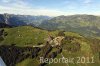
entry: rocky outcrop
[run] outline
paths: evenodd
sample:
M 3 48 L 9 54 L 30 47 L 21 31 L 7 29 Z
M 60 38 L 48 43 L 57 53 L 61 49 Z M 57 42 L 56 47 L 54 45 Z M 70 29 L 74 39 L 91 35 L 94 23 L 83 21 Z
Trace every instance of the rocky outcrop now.
M 8 66 L 16 66 L 14 65 L 20 62 L 29 57 L 31 58 L 36 57 L 38 52 L 40 49 L 40 48 L 24 47 L 19 47 L 12 45 L 11 46 L 7 45 L 4 45 L 0 46 L 0 55 L 6 64 Z
M 0 29 L 0 42 L 4 40 L 3 36 L 4 30 L 5 29 Z
M 42 57 L 46 58 L 49 52 L 51 52 L 52 48 L 53 47 L 49 44 L 46 44 L 45 46 L 41 48 L 41 53 L 40 57 Z
M 53 40 L 53 41 L 55 45 L 59 45 L 60 47 L 62 40 L 66 37 L 62 36 L 57 36 L 59 37 L 55 37 Z
M 54 38 L 50 37 L 49 36 L 46 40 L 49 44 L 53 46 L 58 46 L 56 45 L 60 46 L 62 44 L 62 40 L 66 37 L 63 36 L 58 36 Z

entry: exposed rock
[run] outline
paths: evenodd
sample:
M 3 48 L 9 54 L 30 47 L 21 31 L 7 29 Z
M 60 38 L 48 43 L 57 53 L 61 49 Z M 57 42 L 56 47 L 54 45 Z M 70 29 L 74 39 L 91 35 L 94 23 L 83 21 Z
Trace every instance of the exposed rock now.
M 53 40 L 53 41 L 55 45 L 59 45 L 60 47 L 62 40 L 66 37 L 62 36 L 57 36 L 59 37 L 55 37 Z
M 4 29 L 0 29 L 0 36 L 3 35 Z
M 13 45 L 9 46 L 7 45 L 4 45 L 0 46 L 0 55 L 6 64 L 8 66 L 16 66 L 14 65 L 20 62 L 29 57 L 34 56 L 35 57 L 40 49 L 39 48 L 25 47 L 18 47 Z

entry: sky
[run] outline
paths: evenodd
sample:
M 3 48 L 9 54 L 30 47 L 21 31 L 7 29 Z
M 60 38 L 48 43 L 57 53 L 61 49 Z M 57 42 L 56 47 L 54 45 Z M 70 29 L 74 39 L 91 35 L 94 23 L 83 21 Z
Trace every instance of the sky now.
M 41 15 L 54 16 L 67 15 L 82 14 L 96 15 L 100 15 L 100 0 L 0 0 L 0 12 L 1 14 L 5 13 L 14 14 L 29 15 Z

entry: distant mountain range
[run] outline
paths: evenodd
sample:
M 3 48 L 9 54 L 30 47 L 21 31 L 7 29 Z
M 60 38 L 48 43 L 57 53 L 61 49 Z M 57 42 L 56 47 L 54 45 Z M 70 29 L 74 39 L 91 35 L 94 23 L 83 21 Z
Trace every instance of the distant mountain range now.
M 41 25 L 39 25 L 41 28 L 49 30 L 57 30 L 72 31 L 77 32 L 83 35 L 87 36 L 90 35 L 88 36 L 99 35 L 100 37 L 100 17 L 99 16 L 89 15 L 73 15 L 69 16 L 61 16 L 55 17 L 50 20 L 47 20 L 41 23 Z
M 0 23 L 5 23 L 12 26 L 17 26 L 30 25 L 38 26 L 42 21 L 50 19 L 52 17 L 46 16 L 35 16 L 25 15 L 21 15 L 7 14 L 0 14 Z

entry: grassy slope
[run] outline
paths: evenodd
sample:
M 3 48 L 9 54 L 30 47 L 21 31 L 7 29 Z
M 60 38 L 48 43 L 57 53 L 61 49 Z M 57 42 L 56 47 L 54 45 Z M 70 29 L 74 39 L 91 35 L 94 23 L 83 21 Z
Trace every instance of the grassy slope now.
M 5 37 L 4 41 L 1 42 L 1 44 L 10 44 L 8 45 L 12 44 L 16 44 L 18 46 L 31 45 L 37 45 L 39 43 L 45 43 L 45 39 L 49 36 L 47 35 L 51 35 L 55 37 L 55 35 L 56 37 L 59 31 L 52 31 L 48 32 L 48 31 L 35 28 L 34 28 L 30 26 L 20 26 L 22 27 L 9 28 L 5 28 L 5 32 L 6 32 L 9 34 Z M 75 33 L 69 32 L 65 32 L 65 34 L 69 35 L 72 36 L 70 35 L 75 36 L 73 35 L 78 36 L 82 37 L 80 35 Z
M 20 63 L 16 64 L 16 66 L 38 66 L 39 62 L 37 61 L 39 60 L 33 59 L 27 58 L 29 59 L 26 59 Z
M 70 36 L 74 38 L 75 39 L 71 42 L 76 42 L 80 43 L 81 47 L 81 50 L 77 52 L 70 52 L 66 50 L 63 50 L 62 53 L 65 58 L 68 58 L 73 57 L 71 58 L 75 57 L 73 58 L 80 57 L 94 57 L 94 62 L 96 63 L 78 63 L 80 64 L 74 63 L 76 64 L 68 63 L 69 64 L 63 63 L 57 63 L 47 64 L 47 66 L 69 66 L 67 65 L 72 66 L 99 66 L 100 64 L 98 57 L 100 57 L 97 55 L 99 54 L 95 52 L 95 54 L 92 53 L 92 50 L 90 46 L 91 42 L 89 41 L 88 40 L 88 39 L 76 33 L 70 32 L 65 32 L 66 37 L 67 36 Z M 62 55 L 60 54 L 58 54 L 56 58 L 62 58 Z M 76 59 L 75 62 L 77 61 Z
M 22 27 L 18 27 L 7 29 L 4 30 L 9 34 L 5 37 L 5 40 L 1 42 L 3 43 L 1 44 L 17 44 L 18 46 L 29 45 L 34 45 L 40 43 L 45 43 L 44 39 L 47 37 L 47 31 L 38 29 L 28 26 L 24 26 Z
M 49 34 L 53 36 L 57 36 L 57 35 L 59 31 L 54 31 L 50 32 L 43 30 L 38 29 L 28 26 L 21 26 L 23 27 L 18 27 L 7 29 L 6 27 L 5 30 L 8 34 L 5 38 L 5 40 L 1 42 L 3 43 L 1 44 L 13 44 L 13 43 L 18 45 L 16 46 L 23 46 L 27 44 L 36 45 L 38 43 L 45 43 L 45 40 L 44 39 L 48 37 L 48 33 Z M 85 56 L 91 56 L 92 54 L 90 46 L 91 41 L 90 43 L 87 39 L 80 35 L 76 33 L 70 32 L 65 32 L 66 37 L 67 36 L 71 36 L 75 38 L 73 41 L 74 42 L 79 42 L 81 45 L 81 51 L 77 52 L 71 53 L 67 51 L 64 51 L 63 49 L 62 54 L 66 57 L 70 57 Z M 17 66 L 37 66 L 39 64 L 39 60 L 33 59 L 29 59 L 29 58 L 17 64 Z M 82 64 L 77 64 L 79 65 L 75 64 L 68 64 L 71 66 L 98 66 L 99 64 L 97 60 L 95 64 L 84 64 L 86 65 Z M 47 66 L 56 66 L 54 65 L 61 66 L 66 66 L 66 64 L 60 63 L 58 64 L 47 64 Z M 62 57 L 60 53 L 56 58 L 60 58 Z M 99 55 L 95 56 L 97 55 L 94 56 L 96 57 Z

